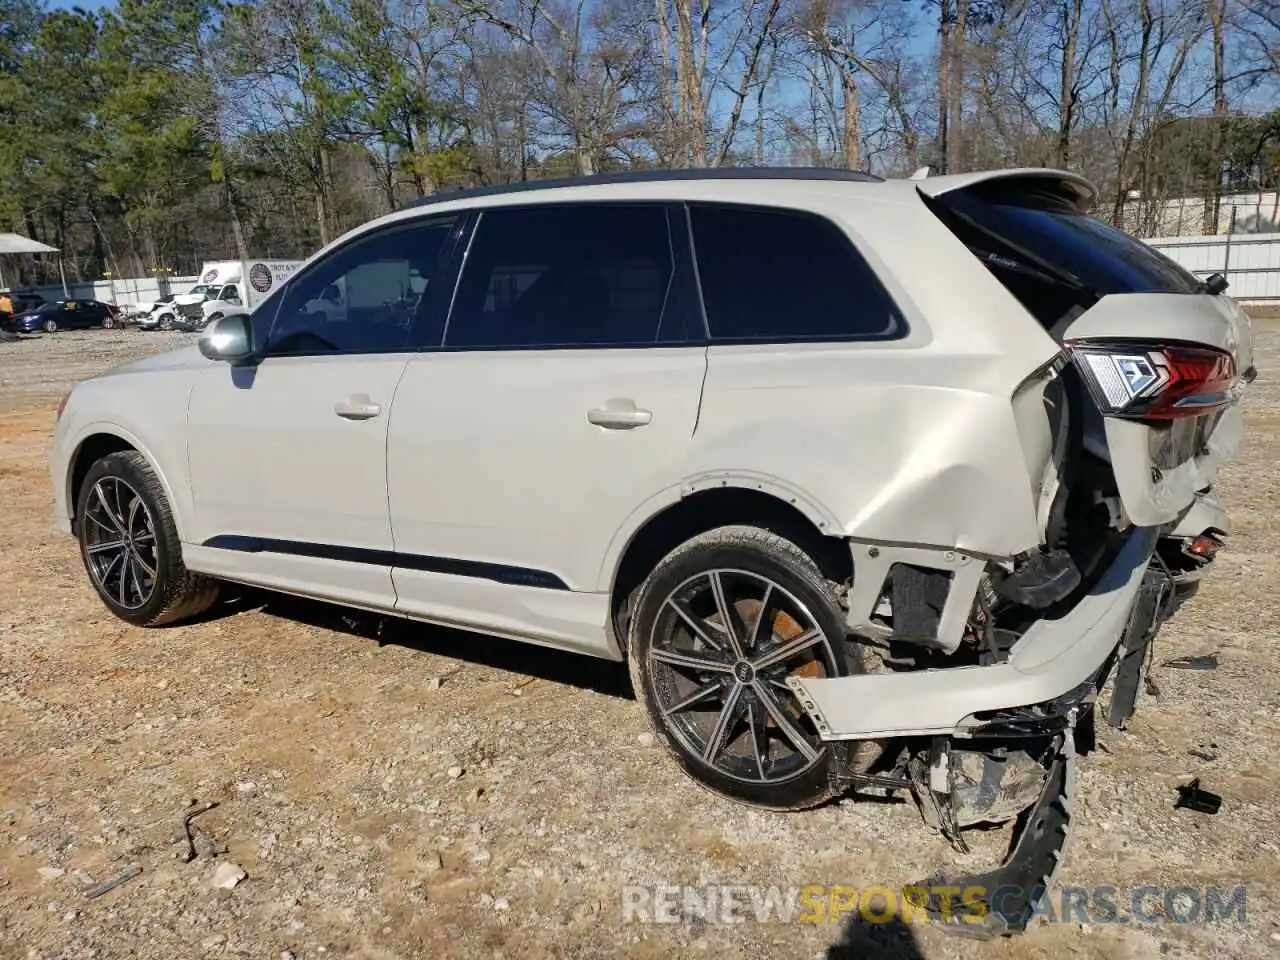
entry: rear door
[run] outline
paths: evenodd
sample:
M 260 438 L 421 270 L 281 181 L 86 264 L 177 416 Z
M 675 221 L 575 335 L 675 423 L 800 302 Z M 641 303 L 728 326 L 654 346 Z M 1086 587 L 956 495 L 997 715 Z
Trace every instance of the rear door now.
M 1251 328 L 1247 316 L 1229 296 L 1212 292 L 1203 282 L 1150 246 L 1087 214 L 1094 192 L 1086 180 L 1054 171 L 1016 172 L 925 181 L 920 188 L 933 210 L 1067 351 L 1095 407 L 1084 440 L 1089 449 L 1110 461 L 1126 514 L 1138 525 L 1162 525 L 1176 520 L 1211 483 L 1219 465 L 1236 454 L 1241 432 L 1239 394 L 1254 374 Z
M 431 619 L 503 629 L 578 648 L 602 641 L 605 604 L 576 601 L 565 590 L 604 595 L 603 561 L 612 540 L 636 511 L 677 496 L 695 424 L 706 362 L 686 251 L 687 236 L 666 204 L 525 205 L 481 212 L 469 245 L 442 347 L 413 357 L 398 390 L 388 440 L 389 495 L 397 561 L 394 577 L 400 610 Z

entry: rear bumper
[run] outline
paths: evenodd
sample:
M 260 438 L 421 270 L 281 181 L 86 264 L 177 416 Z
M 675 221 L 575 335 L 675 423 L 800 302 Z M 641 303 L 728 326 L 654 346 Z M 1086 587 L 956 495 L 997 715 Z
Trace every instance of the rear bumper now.
M 1014 646 L 1007 662 L 994 665 L 927 670 L 912 673 L 874 674 L 826 679 L 789 678 L 788 682 L 825 740 L 874 739 L 902 736 L 961 734 L 979 724 L 977 714 L 1045 703 L 1067 695 L 1096 676 L 1120 643 L 1157 538 L 1156 527 L 1136 527 L 1110 567 L 1091 591 L 1063 618 L 1037 621 Z

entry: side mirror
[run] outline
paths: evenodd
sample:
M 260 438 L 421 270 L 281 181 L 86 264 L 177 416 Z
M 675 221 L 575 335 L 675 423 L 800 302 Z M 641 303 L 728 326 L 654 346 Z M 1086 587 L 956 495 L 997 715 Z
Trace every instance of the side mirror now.
M 199 340 L 199 349 L 207 359 L 235 363 L 248 359 L 253 355 L 253 344 L 251 320 L 249 314 L 232 314 L 217 320 L 204 331 Z

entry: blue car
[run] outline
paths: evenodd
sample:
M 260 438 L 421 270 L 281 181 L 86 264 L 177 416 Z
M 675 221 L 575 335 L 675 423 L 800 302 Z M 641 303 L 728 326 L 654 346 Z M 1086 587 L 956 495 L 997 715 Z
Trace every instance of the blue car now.
M 9 329 L 17 333 L 52 332 L 63 329 L 117 326 L 117 310 L 114 306 L 93 300 L 60 300 L 44 304 L 34 309 L 17 314 L 9 321 Z

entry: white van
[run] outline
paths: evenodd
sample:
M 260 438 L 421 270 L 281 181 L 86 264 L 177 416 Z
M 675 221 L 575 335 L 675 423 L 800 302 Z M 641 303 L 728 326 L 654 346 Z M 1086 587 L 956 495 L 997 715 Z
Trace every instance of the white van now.
M 202 265 L 199 282 L 186 292 L 173 297 L 170 302 L 158 303 L 151 312 L 139 325 L 144 328 L 201 330 L 210 322 L 230 313 L 251 309 L 286 280 L 303 262 L 298 260 L 209 261 Z

